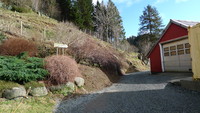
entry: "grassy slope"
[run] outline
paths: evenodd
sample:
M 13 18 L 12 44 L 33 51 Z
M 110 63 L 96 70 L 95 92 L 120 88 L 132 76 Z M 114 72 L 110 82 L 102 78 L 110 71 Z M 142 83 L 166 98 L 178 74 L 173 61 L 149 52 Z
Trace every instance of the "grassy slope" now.
M 81 36 L 85 36 L 86 34 L 77 29 L 78 28 L 71 23 L 57 23 L 59 22 L 55 20 L 50 18 L 43 15 L 41 16 L 33 12 L 31 13 L 22 13 L 14 12 L 0 8 L 0 31 L 1 31 L 5 32 L 8 37 L 23 37 L 27 39 L 33 39 L 39 41 L 47 41 L 60 42 L 69 43 L 73 40 L 75 40 Z M 21 33 L 21 21 L 23 24 L 22 35 Z

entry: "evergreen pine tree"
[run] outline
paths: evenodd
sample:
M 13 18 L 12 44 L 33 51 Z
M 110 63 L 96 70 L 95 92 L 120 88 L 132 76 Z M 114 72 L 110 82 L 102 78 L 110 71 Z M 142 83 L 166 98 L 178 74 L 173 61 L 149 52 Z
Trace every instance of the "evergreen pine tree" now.
M 78 2 L 77 0 L 72 0 L 72 13 L 70 14 L 72 18 L 72 22 L 81 29 L 83 29 L 84 28 L 83 23 L 82 13 L 81 13 Z
M 117 8 L 114 3 L 110 0 L 108 1 L 107 10 L 107 14 L 109 30 L 108 35 L 109 33 L 109 37 L 112 43 L 113 39 L 116 47 L 119 42 L 119 40 L 123 40 L 125 38 L 125 34 L 124 29 L 122 24 L 122 20 L 119 12 Z
M 100 4 L 99 1 L 97 1 L 97 3 L 94 9 L 93 16 L 93 22 L 94 30 L 96 33 L 98 38 L 103 39 L 101 40 L 107 41 L 106 32 L 105 33 L 106 29 L 107 22 L 106 15 L 107 15 L 106 12 L 106 7 L 103 2 L 103 0 Z
M 158 39 L 161 33 L 163 28 L 161 16 L 160 18 L 159 13 L 156 8 L 149 5 L 146 6 L 144 10 L 142 15 L 140 17 L 140 24 L 139 32 L 137 38 L 135 38 L 134 42 L 138 48 L 140 52 L 143 56 L 145 58 L 146 58 L 145 54 L 146 55 L 150 49 Z
M 79 9 L 81 13 L 81 16 L 83 20 L 83 25 L 81 29 L 85 29 L 92 30 L 93 29 L 92 18 L 93 18 L 92 15 L 93 11 L 93 7 L 92 0 L 77 0 Z
M 66 20 L 71 21 L 72 19 L 70 18 L 72 18 L 70 14 L 71 13 L 72 13 L 71 9 L 72 11 L 71 0 L 56 0 L 58 1 L 61 12 L 61 21 L 68 21 Z
M 140 17 L 140 24 L 139 35 L 149 34 L 153 36 L 155 37 L 153 38 L 158 38 L 161 32 L 163 27 L 162 22 L 162 20 L 160 16 L 159 17 L 159 13 L 156 8 L 151 6 L 152 5 L 149 5 L 146 7 L 145 8 L 142 15 Z

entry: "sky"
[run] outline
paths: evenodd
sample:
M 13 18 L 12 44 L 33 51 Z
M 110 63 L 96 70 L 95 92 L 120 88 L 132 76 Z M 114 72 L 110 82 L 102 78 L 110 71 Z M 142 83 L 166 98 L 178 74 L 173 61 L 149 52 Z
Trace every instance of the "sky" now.
M 127 38 L 131 36 L 137 36 L 139 27 L 139 18 L 144 10 L 144 9 L 148 4 L 151 5 L 157 9 L 162 19 L 163 25 L 165 25 L 165 26 L 169 23 L 170 19 L 183 20 L 196 21 L 200 21 L 200 0 L 112 0 L 115 4 L 117 7 L 119 11 L 123 21 L 123 25 L 125 29 Z M 103 0 L 104 4 L 105 3 L 109 0 Z M 96 0 L 93 0 L 94 5 L 95 4 L 97 0 Z M 99 1 L 101 2 L 102 0 L 101 0 L 98 0 Z

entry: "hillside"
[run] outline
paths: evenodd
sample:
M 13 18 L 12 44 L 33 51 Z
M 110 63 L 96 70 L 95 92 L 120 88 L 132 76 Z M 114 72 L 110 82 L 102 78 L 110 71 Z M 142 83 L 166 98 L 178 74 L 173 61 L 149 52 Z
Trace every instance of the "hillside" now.
M 23 13 L 13 12 L 9 10 L 0 9 L 0 55 L 1 53 L 2 45 L 9 39 L 18 38 L 25 39 L 30 41 L 37 45 L 37 53 L 36 57 L 43 58 L 56 54 L 56 49 L 53 47 L 55 43 L 61 43 L 66 44 L 69 46 L 67 50 L 65 50 L 66 55 L 75 60 L 78 64 L 78 69 L 85 81 L 85 85 L 83 88 L 76 90 L 76 94 L 83 94 L 99 90 L 109 86 L 113 83 L 118 81 L 122 77 L 120 76 L 127 72 L 131 72 L 147 70 L 148 66 L 143 65 L 141 61 L 137 57 L 137 53 L 128 53 L 128 52 L 116 49 L 110 44 L 106 42 L 102 41 L 91 35 L 79 30 L 78 28 L 71 23 L 65 22 L 59 22 L 55 20 L 44 15 L 40 15 L 34 12 L 28 13 Z M 51 111 L 53 107 L 56 103 L 56 98 L 63 98 L 63 96 L 55 94 L 49 94 L 48 96 L 39 98 L 37 101 L 37 104 L 35 104 L 35 98 L 31 97 L 31 100 L 24 100 L 23 105 L 19 106 L 15 102 L 11 101 L 7 103 L 3 98 L 0 98 L 1 104 L 0 103 L 1 108 L 0 112 L 10 111 L 14 110 L 19 107 L 19 109 L 24 109 L 24 110 L 16 112 L 26 112 L 31 109 L 25 109 L 24 108 L 32 106 L 32 109 L 38 109 L 42 112 L 41 106 L 46 105 L 46 101 L 50 101 L 45 110 Z M 10 105 L 14 107 L 3 107 L 3 106 Z M 69 64 L 68 63 L 69 68 L 74 68 Z M 10 45 L 17 45 L 17 43 L 14 43 Z M 49 88 L 48 84 L 45 85 Z M 43 83 L 47 82 L 44 80 Z M 31 105 L 34 104 L 34 106 Z M 37 105 L 40 104 L 40 106 Z
M 8 38 L 24 38 L 33 41 L 38 44 L 37 45 L 39 50 L 39 57 L 45 57 L 55 53 L 55 49 L 53 47 L 53 43 L 61 43 L 68 44 L 70 48 L 75 49 L 79 49 L 83 50 L 85 49 L 83 48 L 77 48 L 77 46 L 83 44 L 83 47 L 87 45 L 88 45 L 88 38 L 90 39 L 89 42 L 91 42 L 95 48 L 91 48 L 92 47 L 88 46 L 91 50 L 86 49 L 84 50 L 89 52 L 85 53 L 86 54 L 91 53 L 90 51 L 95 51 L 93 50 L 92 49 L 100 49 L 105 49 L 104 53 L 101 50 L 102 54 L 106 53 L 106 51 L 112 51 L 109 53 L 115 55 L 115 57 L 120 55 L 121 60 L 123 65 L 121 69 L 125 73 L 130 65 L 131 67 L 128 72 L 134 71 L 132 70 L 137 71 L 145 70 L 148 68 L 144 66 L 143 66 L 140 60 L 138 59 L 137 58 L 137 54 L 127 54 L 126 52 L 122 51 L 121 52 L 117 51 L 111 45 L 92 36 L 81 31 L 75 26 L 71 23 L 65 22 L 66 23 L 59 22 L 44 15 L 40 15 L 36 13 L 33 12 L 29 13 L 20 13 L 7 10 L 3 9 L 0 9 L 0 31 L 5 34 Z M 87 56 L 82 56 L 83 60 L 79 59 L 76 59 L 78 63 L 85 65 L 91 66 L 91 63 L 84 63 L 88 61 L 84 61 Z M 71 57 L 78 58 L 73 53 L 74 52 L 78 52 L 74 51 L 71 53 L 67 52 Z M 85 39 L 87 43 L 84 45 L 83 43 Z M 128 65 L 129 62 L 129 66 Z

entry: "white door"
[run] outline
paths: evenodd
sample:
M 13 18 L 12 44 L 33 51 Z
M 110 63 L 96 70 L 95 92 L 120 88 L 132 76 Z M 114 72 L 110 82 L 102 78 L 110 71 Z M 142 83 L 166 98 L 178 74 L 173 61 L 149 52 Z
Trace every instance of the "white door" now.
M 163 59 L 164 69 L 166 71 L 175 71 L 190 72 L 192 68 L 191 64 L 190 47 L 189 42 L 188 44 L 188 39 L 185 39 L 181 40 L 173 42 L 168 43 L 163 45 L 163 57 L 164 55 Z

